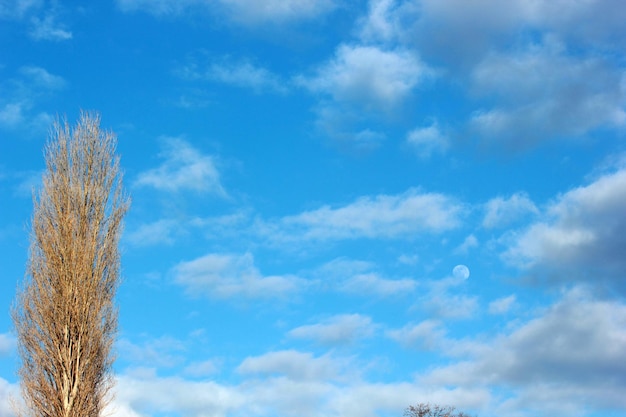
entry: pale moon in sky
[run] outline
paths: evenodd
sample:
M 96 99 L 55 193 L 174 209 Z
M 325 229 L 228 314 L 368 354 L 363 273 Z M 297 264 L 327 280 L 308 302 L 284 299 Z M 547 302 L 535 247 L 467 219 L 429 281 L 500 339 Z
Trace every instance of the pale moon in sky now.
M 453 273 L 454 277 L 461 280 L 465 280 L 469 278 L 470 274 L 469 268 L 467 266 L 463 265 L 458 265 L 453 268 Z

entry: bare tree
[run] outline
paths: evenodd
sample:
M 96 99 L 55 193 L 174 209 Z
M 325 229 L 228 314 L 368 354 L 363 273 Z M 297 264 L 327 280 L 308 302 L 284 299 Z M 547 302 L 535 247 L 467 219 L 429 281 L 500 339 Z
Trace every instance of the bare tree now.
M 100 129 L 100 117 L 96 114 L 82 113 L 78 122 L 71 130 L 66 121 L 55 123 L 45 149 L 46 170 L 41 191 L 34 198 L 31 241 L 26 275 L 12 310 L 12 316 L 17 335 L 21 366 L 19 371 L 22 393 L 27 409 L 26 414 L 38 417 L 98 417 L 107 403 L 112 385 L 112 346 L 117 328 L 117 310 L 113 302 L 119 280 L 120 258 L 118 245 L 123 219 L 130 201 L 123 191 L 115 135 Z
M 454 407 L 447 406 L 433 405 L 426 403 L 420 403 L 414 406 L 410 406 L 405 410 L 404 415 L 406 417 L 470 417 L 469 415 L 463 412 L 457 412 Z

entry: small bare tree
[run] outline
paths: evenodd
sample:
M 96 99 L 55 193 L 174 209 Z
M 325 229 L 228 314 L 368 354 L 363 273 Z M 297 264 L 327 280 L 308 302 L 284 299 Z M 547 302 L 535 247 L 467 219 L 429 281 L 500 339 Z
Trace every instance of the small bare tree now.
M 26 414 L 38 417 L 98 417 L 106 404 L 112 384 L 112 346 L 117 328 L 117 312 L 114 299 L 119 280 L 120 258 L 118 247 L 123 218 L 129 206 L 129 200 L 123 191 L 118 159 L 115 155 L 117 137 L 100 129 L 100 119 L 97 114 L 81 113 L 80 120 L 72 130 L 65 121 L 55 123 L 45 149 L 46 172 L 43 177 L 43 187 L 34 198 L 31 243 L 25 281 L 18 292 L 12 313 L 21 361 L 19 373 Z
M 457 412 L 454 407 L 447 406 L 433 405 L 426 403 L 420 403 L 414 406 L 410 406 L 405 410 L 404 415 L 406 417 L 470 417 L 469 415 L 463 412 Z

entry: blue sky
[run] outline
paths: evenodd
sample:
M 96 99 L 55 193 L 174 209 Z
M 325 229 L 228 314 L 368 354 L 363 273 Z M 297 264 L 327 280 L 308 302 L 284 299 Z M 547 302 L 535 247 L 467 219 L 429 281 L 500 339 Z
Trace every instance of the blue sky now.
M 81 109 L 99 111 L 103 127 L 116 132 L 126 188 L 133 198 L 122 241 L 123 281 L 119 291 L 120 325 L 117 346 L 115 416 L 344 417 L 400 416 L 405 407 L 422 401 L 447 404 L 481 417 L 572 416 L 626 416 L 626 151 L 626 9 L 620 0 L 410 0 L 333 1 L 329 0 L 120 0 L 85 2 L 31 0 L 0 0 L 0 310 L 0 417 L 13 416 L 8 398 L 18 396 L 16 343 L 8 313 L 27 258 L 32 187 L 38 187 L 44 167 L 42 151 L 51 124 L 59 115 L 74 123 Z

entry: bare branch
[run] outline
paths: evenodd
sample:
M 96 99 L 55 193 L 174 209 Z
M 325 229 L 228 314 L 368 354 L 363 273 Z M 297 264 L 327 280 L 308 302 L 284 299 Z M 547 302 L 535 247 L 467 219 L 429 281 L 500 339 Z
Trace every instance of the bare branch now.
M 437 405 L 436 404 L 432 405 L 428 403 L 420 403 L 414 406 L 410 406 L 405 410 L 403 415 L 406 417 L 470 417 L 469 415 L 463 412 L 457 412 L 454 407 Z
M 46 172 L 43 178 L 43 187 L 34 199 L 30 253 L 26 276 L 22 287 L 18 292 L 12 312 L 21 360 L 20 374 L 22 393 L 30 415 L 40 417 L 98 417 L 109 398 L 111 386 L 112 347 L 117 327 L 117 312 L 114 299 L 119 280 L 120 258 L 118 247 L 123 218 L 129 207 L 129 200 L 122 188 L 122 176 L 119 169 L 119 159 L 115 156 L 116 138 L 112 133 L 101 131 L 99 115 L 82 113 L 76 126 L 72 130 L 65 121 L 55 123 L 45 148 Z

